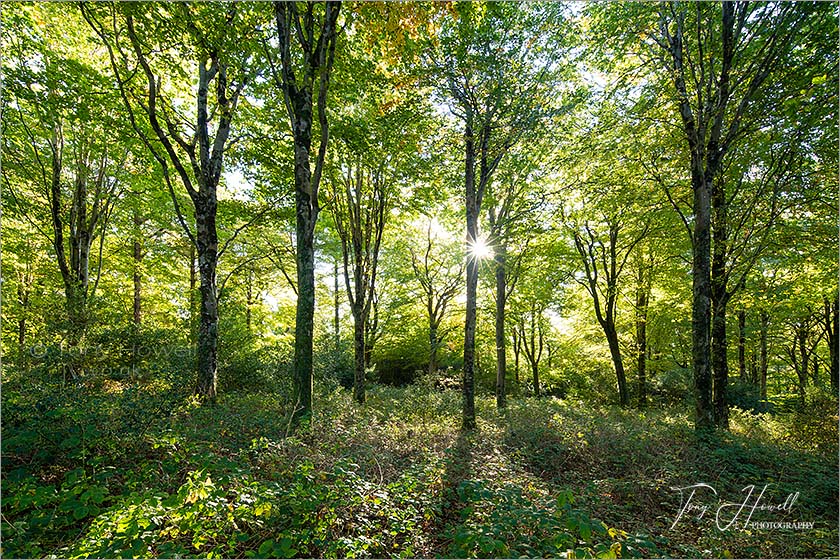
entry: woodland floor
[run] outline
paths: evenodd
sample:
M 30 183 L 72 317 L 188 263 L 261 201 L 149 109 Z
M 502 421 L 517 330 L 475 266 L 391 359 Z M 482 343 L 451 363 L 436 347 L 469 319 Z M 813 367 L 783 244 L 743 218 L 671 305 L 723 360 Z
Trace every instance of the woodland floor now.
M 687 408 L 629 410 L 558 399 L 512 399 L 506 414 L 498 414 L 490 397 L 478 397 L 478 431 L 467 436 L 459 433 L 459 393 L 420 386 L 370 388 L 366 405 L 354 408 L 346 391 L 318 389 L 314 422 L 288 437 L 282 398 L 268 394 L 224 394 L 216 406 L 201 406 L 167 390 L 108 383 L 96 389 L 25 386 L 12 382 L 2 386 L 2 557 L 192 557 L 559 557 L 563 556 L 680 557 L 838 557 L 837 412 L 810 410 L 808 415 L 755 416 L 734 410 L 731 434 L 700 440 L 692 429 Z M 680 495 L 670 488 L 702 483 L 713 485 L 726 500 L 742 502 L 744 486 L 768 484 L 766 503 L 780 503 L 791 493 L 801 493 L 789 512 L 757 512 L 752 520 L 814 521 L 814 529 L 717 530 L 712 510 L 701 520 L 685 517 L 671 530 L 680 505 Z

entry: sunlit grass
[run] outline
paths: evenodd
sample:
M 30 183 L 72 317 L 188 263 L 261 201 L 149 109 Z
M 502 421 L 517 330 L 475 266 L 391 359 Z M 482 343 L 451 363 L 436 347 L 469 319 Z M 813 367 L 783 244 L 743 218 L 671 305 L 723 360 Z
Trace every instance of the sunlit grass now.
M 641 411 L 572 400 L 512 398 L 506 412 L 497 411 L 491 394 L 477 396 L 478 431 L 467 435 L 460 431 L 460 393 L 422 383 L 402 388 L 371 386 L 365 406 L 354 405 L 348 391 L 316 385 L 316 414 L 311 424 L 289 435 L 283 395 L 223 393 L 214 407 L 181 400 L 161 415 L 159 397 L 135 388 L 117 393 L 76 392 L 50 419 L 27 412 L 4 394 L 4 442 L 4 468 L 28 473 L 4 480 L 4 556 L 218 555 L 225 557 L 288 555 L 328 557 L 356 555 L 431 557 L 473 555 L 560 555 L 543 535 L 563 514 L 556 501 L 571 495 L 576 510 L 616 528 L 624 556 L 722 556 L 725 549 L 735 556 L 823 556 L 835 549 L 837 497 L 836 458 L 807 452 L 793 438 L 831 438 L 806 426 L 794 427 L 787 416 L 755 416 L 733 410 L 732 433 L 709 443 L 694 436 L 689 406 Z M 703 481 L 735 494 L 747 483 L 772 482 L 777 493 L 801 491 L 801 513 L 820 522 L 813 535 L 783 534 L 770 541 L 760 534 L 728 535 L 688 523 L 680 532 L 668 532 L 680 500 L 669 488 Z M 504 534 L 504 539 L 482 540 L 484 534 Z M 38 526 L 38 519 L 53 519 L 49 528 Z M 612 539 L 602 535 L 595 540 L 610 545 Z M 520 519 L 524 515 L 534 516 L 530 525 Z

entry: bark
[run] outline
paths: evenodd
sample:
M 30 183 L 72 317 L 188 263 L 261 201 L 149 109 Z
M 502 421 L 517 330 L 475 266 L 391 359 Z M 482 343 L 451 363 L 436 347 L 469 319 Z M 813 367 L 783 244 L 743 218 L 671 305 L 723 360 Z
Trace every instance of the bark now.
M 532 370 L 533 394 L 535 397 L 539 397 L 541 394 L 538 362 L 534 362 L 531 364 Z
M 475 342 L 477 319 L 478 256 L 470 254 L 470 247 L 474 246 L 480 238 L 479 221 L 483 197 L 491 176 L 506 150 L 499 151 L 493 158 L 489 153 L 490 136 L 493 128 L 489 120 L 481 123 L 479 129 L 474 129 L 473 109 L 468 109 L 465 125 L 465 200 L 467 234 L 466 239 L 467 252 L 466 277 L 466 301 L 464 349 L 462 420 L 462 429 L 471 430 L 475 428 L 474 378 L 477 367 L 477 356 L 475 350 Z
M 466 270 L 466 307 L 464 331 L 464 348 L 462 426 L 463 430 L 472 430 L 475 426 L 474 380 L 476 367 L 475 337 L 476 333 L 477 304 L 478 264 L 476 255 L 470 255 L 470 248 L 480 241 L 479 220 L 483 197 L 492 176 L 505 154 L 518 142 L 522 135 L 540 116 L 540 108 L 521 103 L 523 96 L 506 97 L 510 89 L 496 68 L 486 75 L 488 80 L 497 80 L 486 91 L 483 86 L 476 88 L 470 77 L 457 71 L 460 62 L 458 54 L 451 52 L 445 64 L 446 80 L 450 94 L 455 106 L 454 114 L 460 118 L 464 125 L 466 240 L 468 256 Z
M 253 284 L 254 278 L 254 273 L 253 268 L 249 267 L 248 269 L 246 285 L 246 304 L 245 308 L 246 314 L 246 329 L 248 333 L 252 333 L 252 308 L 254 301 Z
M 629 394 L 626 380 L 626 376 L 621 355 L 618 337 L 615 325 L 612 321 L 604 323 L 602 326 L 606 336 L 617 379 L 621 407 L 629 405 Z
M 134 236 L 133 247 L 133 323 L 138 326 L 142 323 L 141 306 L 142 279 L 141 274 L 143 254 L 142 249 L 142 245 L 141 228 L 143 220 L 136 207 L 133 211 Z
M 165 108 L 167 101 L 161 89 L 161 77 L 156 75 L 147 57 L 150 48 L 144 41 L 146 37 L 135 29 L 133 16 L 127 15 L 125 21 L 128 40 L 139 71 L 146 79 L 145 87 L 140 89 L 142 100 L 136 91 L 125 89 L 117 59 L 127 59 L 128 53 L 106 33 L 107 26 L 101 26 L 83 7 L 83 14 L 106 45 L 132 127 L 161 167 L 180 225 L 195 248 L 200 299 L 197 339 L 197 378 L 194 391 L 205 401 L 215 401 L 217 381 L 218 299 L 216 280 L 217 261 L 220 255 L 216 225 L 217 190 L 222 171 L 224 154 L 239 97 L 248 79 L 244 74 L 236 84 L 230 85 L 228 78 L 229 68 L 217 48 L 210 48 L 197 55 L 197 79 L 195 120 L 193 124 L 194 136 L 188 139 L 182 136 L 177 125 L 170 120 L 170 113 Z M 192 201 L 195 219 L 195 233 L 191 231 L 182 213 L 170 172 L 172 168 Z M 152 132 L 151 137 L 138 121 L 136 112 L 144 112 Z M 189 21 L 190 12 L 184 11 L 189 30 L 195 30 L 195 21 Z M 234 8 L 226 14 L 230 21 L 237 14 Z M 215 106 L 210 107 L 211 91 Z M 191 270 L 191 284 L 195 280 Z
M 365 402 L 366 365 L 369 359 L 368 338 L 374 336 L 371 312 L 376 300 L 375 287 L 381 241 L 390 204 L 390 198 L 387 191 L 384 164 L 378 164 L 372 168 L 360 161 L 355 164 L 345 163 L 346 171 L 343 175 L 343 189 L 335 181 L 332 188 L 336 191 L 333 206 L 334 219 L 341 242 L 345 284 L 354 319 L 354 399 L 359 403 Z
M 24 271 L 19 274 L 17 292 L 18 304 L 20 307 L 20 313 L 17 323 L 18 360 L 21 371 L 29 371 L 29 353 L 26 348 L 27 338 L 27 321 L 30 309 L 30 296 L 32 292 L 32 284 L 33 280 L 32 263 L 27 260 Z
M 109 177 L 113 163 L 106 147 L 95 147 L 93 138 L 78 138 L 71 151 L 64 144 L 63 123 L 58 123 L 54 126 L 49 144 L 51 172 L 46 187 L 53 236 L 51 240 L 64 287 L 67 326 L 65 332 L 70 358 L 64 365 L 64 376 L 77 377 L 79 364 L 75 350 L 83 339 L 88 323 L 88 302 L 95 285 L 91 288 L 90 258 L 93 242 L 98 239 L 102 243 L 106 224 L 114 201 L 117 181 Z M 65 195 L 66 175 L 73 177 L 70 186 L 69 213 L 65 214 L 67 202 Z M 72 153 L 72 165 L 65 161 L 65 152 Z
M 806 390 L 808 383 L 810 353 L 808 348 L 809 326 L 809 322 L 807 319 L 795 324 L 793 332 L 793 338 L 788 352 L 797 375 L 797 389 L 799 394 L 800 406 L 804 407 L 806 403 Z
M 195 172 L 198 189 L 192 188 L 189 183 L 185 183 L 194 207 L 195 223 L 195 243 L 199 277 L 200 309 L 197 348 L 198 377 L 196 387 L 196 394 L 206 401 L 214 402 L 217 394 L 218 298 L 216 279 L 219 250 L 216 220 L 218 207 L 217 190 L 222 170 L 224 150 L 230 131 L 233 113 L 238 97 L 244 86 L 244 80 L 235 90 L 232 97 L 228 99 L 227 67 L 214 56 L 207 67 L 204 61 L 199 62 L 199 80 L 197 94 L 197 116 L 196 143 L 198 150 L 199 164 Z M 208 104 L 210 86 L 215 77 L 217 108 L 220 114 L 215 137 L 211 139 Z M 161 131 L 160 136 L 166 137 Z
M 840 299 L 836 295 L 832 303 L 827 296 L 824 299 L 824 313 L 823 317 L 825 334 L 829 350 L 829 374 L 832 391 L 836 395 L 839 389 L 838 382 L 839 377 L 838 372 L 838 354 L 840 349 L 838 347 L 838 340 L 840 316 Z
M 439 342 L 437 332 L 438 334 L 438 327 L 430 313 L 429 341 L 430 345 L 430 352 L 428 368 L 428 374 L 433 375 L 437 370 L 437 357 Z
M 717 172 L 717 162 L 720 156 L 717 145 L 720 138 L 723 111 L 728 100 L 725 90 L 721 92 L 716 112 L 717 123 L 706 146 L 705 130 L 709 122 L 700 115 L 700 122 L 695 122 L 695 116 L 686 87 L 684 64 L 683 19 L 680 13 L 676 18 L 673 36 L 668 29 L 670 22 L 663 20 L 661 27 L 668 43 L 667 48 L 671 58 L 674 86 L 679 98 L 679 111 L 690 154 L 690 169 L 693 198 L 694 225 L 691 233 L 692 243 L 692 354 L 695 398 L 695 425 L 697 429 L 714 428 L 714 412 L 712 400 L 712 380 L 710 358 L 710 251 L 711 183 Z M 727 64 L 731 63 L 731 59 L 722 63 L 720 86 L 726 87 L 728 83 Z M 731 10 L 724 2 L 724 29 Z
M 197 337 L 198 333 L 197 326 L 198 326 L 196 289 L 197 283 L 196 251 L 194 244 L 190 243 L 190 248 L 189 259 L 190 263 L 189 274 L 189 299 L 190 317 L 189 322 L 190 336 L 190 340 L 193 347 L 197 346 Z
M 293 402 L 292 423 L 296 425 L 312 415 L 313 349 L 313 337 L 315 294 L 314 271 L 314 231 L 319 212 L 318 193 L 329 135 L 326 108 L 328 87 L 334 59 L 336 39 L 336 26 L 341 2 L 324 3 L 324 13 L 319 22 L 314 12 L 314 2 L 302 6 L 306 13 L 300 14 L 297 3 L 275 2 L 273 6 L 278 44 L 279 60 L 271 60 L 272 78 L 275 85 L 283 94 L 293 136 L 297 250 L 296 254 L 298 297 L 296 307 L 295 343 L 293 366 Z M 317 114 L 320 134 L 317 152 L 314 157 L 314 171 L 311 166 L 313 125 L 313 94 L 317 88 Z M 299 67 L 293 63 L 292 52 L 295 48 L 301 51 L 303 64 Z
M 354 326 L 354 399 L 357 403 L 365 403 L 365 321 L 363 309 L 360 303 L 353 306 Z
M 544 339 L 541 320 L 542 310 L 532 305 L 529 314 L 529 328 L 527 334 L 526 332 L 524 319 L 520 320 L 519 329 L 519 339 L 521 343 L 522 350 L 531 368 L 533 388 L 533 397 L 539 397 L 541 393 L 539 371 L 539 364 L 542 356 L 544 345 Z
M 292 422 L 296 424 L 312 415 L 313 353 L 314 313 L 315 303 L 314 250 L 314 227 L 317 216 L 317 207 L 313 206 L 310 196 L 311 188 L 308 150 L 298 144 L 296 139 L 295 144 L 296 219 L 296 235 L 297 243 L 296 260 L 298 296 L 296 306 L 295 338 L 293 366 L 293 407 Z
M 519 366 L 521 346 L 521 342 L 517 331 L 515 327 L 512 332 L 514 357 L 514 378 L 517 385 L 518 386 L 520 382 L 519 373 Z
M 500 243 L 494 247 L 495 255 L 496 305 L 495 326 L 496 361 L 496 400 L 497 408 L 501 409 L 506 406 L 506 347 L 505 324 L 505 312 L 507 292 L 506 277 L 506 247 Z
M 760 396 L 762 400 L 767 400 L 767 384 L 768 362 L 768 334 L 770 319 L 770 315 L 764 310 L 760 310 L 760 338 L 759 361 L 759 376 Z
M 619 245 L 619 235 L 623 225 L 616 218 L 608 217 L 609 239 L 606 245 L 600 241 L 588 223 L 574 231 L 574 240 L 576 249 L 583 263 L 586 279 L 579 281 L 588 291 L 592 299 L 596 318 L 603 331 L 607 341 L 616 376 L 621 407 L 630 404 L 624 366 L 619 344 L 615 321 L 617 312 L 618 279 L 633 249 L 647 234 L 647 225 L 638 236 L 620 250 Z M 583 232 L 587 235 L 584 239 Z
M 730 295 L 727 291 L 727 272 L 726 268 L 728 233 L 725 182 L 720 179 L 713 182 L 712 207 L 714 217 L 713 254 L 711 266 L 710 287 L 712 314 L 711 337 L 711 352 L 713 376 L 713 395 L 714 417 L 716 426 L 728 430 L 729 424 L 727 394 L 728 382 L 728 373 L 726 319 L 727 306 Z
M 17 290 L 18 300 L 21 310 L 18 322 L 18 339 L 19 353 L 22 357 L 25 353 L 26 335 L 26 323 L 29 305 L 29 291 L 24 288 L 23 284 L 19 284 Z
M 738 353 L 739 375 L 739 379 L 743 382 L 745 382 L 747 378 L 746 369 L 746 357 L 745 353 L 746 343 L 746 310 L 740 309 L 738 313 Z
M 726 334 L 726 304 L 720 304 L 716 309 L 712 323 L 712 354 L 714 378 L 713 383 L 713 401 L 715 412 L 715 423 L 720 428 L 729 429 L 727 391 L 728 385 L 727 339 Z
M 334 262 L 334 315 L 333 320 L 334 326 L 334 345 L 337 358 L 340 349 L 340 308 L 339 285 L 339 263 L 337 258 Z
M 646 374 L 647 342 L 646 330 L 647 322 L 647 315 L 649 299 L 649 282 L 644 265 L 640 265 L 638 269 L 636 300 L 636 341 L 637 363 L 638 387 L 638 406 L 643 409 L 647 403 L 647 387 Z
M 695 216 L 692 279 L 692 351 L 695 398 L 695 424 L 698 429 L 706 429 L 714 427 L 714 412 L 712 400 L 712 374 L 710 360 L 710 242 L 709 183 L 700 175 L 693 173 L 693 183 Z
M 364 335 L 365 339 L 364 363 L 367 370 L 370 370 L 372 366 L 372 351 L 380 335 L 379 328 L 379 302 L 375 287 L 372 291 L 370 310 L 365 325 L 365 331 Z
M 695 397 L 695 421 L 697 429 L 707 429 L 715 426 L 712 398 L 712 374 L 710 360 L 710 238 L 710 185 L 695 163 L 692 175 L 692 182 L 694 194 L 695 223 L 693 235 L 692 289 L 693 293 L 692 306 L 692 351 Z
M 474 395 L 475 344 L 477 308 L 478 259 L 468 254 L 466 269 L 466 304 L 464 334 L 464 361 L 462 381 L 462 430 L 472 430 L 476 427 Z M 468 249 L 479 238 L 478 223 L 480 204 L 479 194 L 476 189 L 475 172 L 475 145 L 472 126 L 468 122 L 465 132 L 465 174 L 467 245 Z
M 216 273 L 218 253 L 218 240 L 216 226 L 216 217 L 217 205 L 215 193 L 215 187 L 211 188 L 205 187 L 205 196 L 196 197 L 195 207 L 197 256 L 199 280 L 200 304 L 200 318 L 197 345 L 197 355 L 198 377 L 195 392 L 204 399 L 215 401 L 217 394 L 217 356 L 218 334 L 218 302 L 216 280 Z
M 686 26 L 687 5 L 673 3 L 661 4 L 658 43 L 667 54 L 666 69 L 673 81 L 682 126 L 690 157 L 691 184 L 693 193 L 692 220 L 685 216 L 669 193 L 669 199 L 680 215 L 692 241 L 692 351 L 695 399 L 695 427 L 700 430 L 714 428 L 716 419 L 725 424 L 725 370 L 718 370 L 718 399 L 713 398 L 711 359 L 711 246 L 710 231 L 713 184 L 719 179 L 724 160 L 743 134 L 742 121 L 750 105 L 790 44 L 790 40 L 779 40 L 778 32 L 795 33 L 803 20 L 787 5 L 761 14 L 765 21 L 749 19 L 751 3 L 721 2 L 720 34 L 699 35 L 693 49 L 685 49 L 685 36 L 693 33 L 691 25 Z M 748 59 L 743 51 L 747 45 L 763 40 L 747 67 L 737 73 L 737 88 L 729 84 L 734 65 Z M 757 28 L 763 25 L 773 30 L 755 41 L 743 41 L 747 26 Z M 719 324 L 716 333 L 724 334 Z M 712 40 L 720 42 L 719 46 L 711 44 Z M 698 7 L 697 17 L 703 17 Z M 735 99 L 733 93 L 740 95 L 740 99 Z

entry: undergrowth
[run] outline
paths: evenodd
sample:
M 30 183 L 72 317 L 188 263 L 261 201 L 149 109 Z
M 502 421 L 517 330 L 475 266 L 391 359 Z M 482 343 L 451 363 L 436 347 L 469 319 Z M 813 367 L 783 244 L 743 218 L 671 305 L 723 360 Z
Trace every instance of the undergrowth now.
M 498 414 L 490 398 L 478 398 L 479 428 L 472 435 L 459 432 L 459 393 L 416 385 L 399 389 L 373 386 L 363 407 L 353 405 L 346 391 L 320 388 L 313 422 L 291 433 L 283 399 L 274 394 L 225 394 L 215 406 L 202 406 L 184 395 L 158 387 L 125 385 L 96 389 L 3 383 L 2 556 L 7 557 L 471 557 L 829 556 L 837 554 L 837 433 L 818 421 L 804 426 L 805 418 L 759 415 L 734 410 L 731 433 L 711 439 L 697 438 L 683 409 L 635 411 L 553 399 L 512 401 L 506 412 Z M 806 534 L 797 531 L 717 530 L 712 519 L 687 516 L 671 529 L 681 503 L 675 488 L 703 482 L 736 499 L 746 484 L 767 485 L 775 500 L 799 491 L 798 500 L 786 519 L 813 520 L 816 526 Z

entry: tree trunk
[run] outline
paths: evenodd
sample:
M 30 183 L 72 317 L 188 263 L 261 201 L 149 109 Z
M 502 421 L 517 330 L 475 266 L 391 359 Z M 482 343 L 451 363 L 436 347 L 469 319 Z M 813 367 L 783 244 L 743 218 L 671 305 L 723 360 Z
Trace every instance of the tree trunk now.
M 694 171 L 692 180 L 694 195 L 693 207 L 695 213 L 692 278 L 693 289 L 692 308 L 692 351 L 695 398 L 695 427 L 701 430 L 715 427 L 712 397 L 712 374 L 710 364 L 710 189 L 711 181 Z
M 837 395 L 840 384 L 840 359 L 838 359 L 840 355 L 840 298 L 836 295 L 834 301 L 833 308 L 833 320 L 829 322 L 833 324 L 833 328 L 828 338 L 830 350 L 830 365 L 831 369 L 830 374 L 832 388 L 835 395 Z
M 248 271 L 246 289 L 246 304 L 245 308 L 246 314 L 246 331 L 250 334 L 252 330 L 252 317 L 253 293 L 253 269 L 249 266 Z
M 466 270 L 466 304 L 464 334 L 464 361 L 462 381 L 462 430 L 472 430 L 476 427 L 474 396 L 475 344 L 477 310 L 478 260 L 474 255 L 470 255 L 468 250 Z M 471 247 L 479 237 L 478 225 L 479 207 L 480 202 L 476 191 L 475 172 L 475 148 L 472 127 L 468 124 L 465 131 L 465 182 L 466 202 L 467 248 Z
M 338 354 L 340 351 L 340 309 L 339 286 L 339 263 L 337 257 L 334 262 L 334 315 L 333 319 L 334 325 L 334 344 L 336 355 L 336 361 L 338 358 Z
M 799 361 L 798 367 L 795 359 L 794 364 L 798 378 L 798 388 L 800 404 L 803 408 L 806 403 L 806 389 L 808 384 L 809 364 L 809 353 L 807 347 L 808 325 L 806 320 L 800 325 L 796 327 L 792 351 L 792 356 L 796 356 L 798 351 Z
M 138 326 L 142 323 L 141 309 L 141 271 L 143 255 L 142 252 L 142 240 L 141 231 L 142 219 L 138 210 L 134 207 L 133 214 L 134 235 L 133 248 L 133 323 Z
M 636 301 L 636 340 L 637 362 L 638 386 L 638 407 L 643 408 L 647 405 L 646 368 L 647 346 L 646 330 L 648 303 L 648 283 L 644 273 L 644 266 L 640 266 L 638 271 Z
M 296 426 L 304 419 L 312 416 L 313 352 L 313 341 L 315 298 L 314 253 L 314 232 L 319 212 L 318 195 L 322 168 L 326 154 L 328 139 L 327 96 L 336 43 L 336 24 L 341 2 L 325 3 L 319 36 L 315 40 L 311 6 L 308 16 L 304 16 L 303 26 L 309 27 L 309 40 L 301 30 L 302 24 L 301 15 L 291 3 L 273 2 L 280 58 L 279 75 L 273 67 L 275 83 L 283 91 L 293 138 L 296 221 L 296 258 L 298 294 L 296 305 L 295 344 L 294 349 L 292 395 L 293 407 L 291 424 Z M 313 123 L 313 92 L 317 89 L 317 113 L 320 135 L 313 174 L 310 161 Z M 292 50 L 300 50 L 303 68 L 293 69 Z M 302 80 L 295 77 L 295 71 L 304 76 Z
M 365 321 L 365 337 L 364 364 L 367 372 L 372 369 L 372 353 L 375 343 L 379 337 L 379 304 L 378 297 L 373 290 L 370 308 Z M 377 265 L 374 263 L 374 267 Z
M 530 333 L 526 337 L 524 319 L 520 321 L 519 328 L 519 339 L 526 358 L 532 369 L 533 381 L 533 397 L 540 397 L 539 366 L 543 348 L 543 336 L 542 329 L 537 319 L 539 313 L 533 305 L 530 314 Z
M 738 353 L 739 375 L 740 382 L 746 382 L 746 357 L 745 353 L 746 339 L 745 331 L 746 319 L 746 310 L 740 309 L 738 313 Z
M 513 342 L 514 360 L 514 377 L 516 385 L 518 386 L 520 382 L 519 373 L 520 349 L 520 342 L 518 334 L 515 327 L 512 331 Z
M 214 192 L 197 199 L 195 206 L 197 255 L 201 302 L 197 350 L 198 378 L 196 391 L 198 395 L 212 402 L 217 397 L 217 353 L 218 331 L 218 306 L 216 282 L 216 273 L 218 253 L 218 242 L 216 226 L 216 213 L 217 205 Z
M 727 396 L 728 380 L 727 346 L 726 331 L 726 304 L 722 303 L 716 307 L 712 323 L 712 354 L 714 378 L 713 383 L 713 400 L 716 426 L 723 429 L 728 429 L 729 425 Z
M 189 321 L 190 335 L 190 341 L 194 348 L 197 344 L 197 336 L 198 332 L 196 288 L 197 282 L 196 252 L 195 245 L 190 242 L 190 252 L 189 257 L 190 261 L 189 284 L 189 295 L 190 317 Z
M 308 153 L 296 156 L 296 225 L 297 247 L 296 258 L 298 294 L 296 308 L 295 341 L 293 369 L 293 396 L 294 408 L 292 421 L 295 425 L 305 418 L 311 417 L 312 411 L 313 358 L 313 344 L 315 293 L 314 262 L 314 224 L 318 213 L 313 207 L 308 193 L 310 179 Z M 296 145 L 296 152 L 302 152 Z
M 838 348 L 838 328 L 840 320 L 840 298 L 835 296 L 833 303 L 826 296 L 824 299 L 824 325 L 829 352 L 829 374 L 832 391 L 836 396 L 838 392 L 838 381 L 840 377 L 838 374 Z
M 535 361 L 531 363 L 533 380 L 533 393 L 534 397 L 539 397 L 541 393 L 540 387 L 539 372 L 538 362 Z
M 21 308 L 21 313 L 18 320 L 18 338 L 19 352 L 22 356 L 25 352 L 26 336 L 26 316 L 28 309 L 28 293 L 25 292 L 22 286 L 18 286 L 18 297 Z
M 768 334 L 770 315 L 764 310 L 760 310 L 760 339 L 759 362 L 759 373 L 760 395 L 761 399 L 767 400 L 767 384 L 768 362 Z
M 722 39 L 723 45 L 719 76 L 713 85 L 709 82 L 709 89 L 715 88 L 712 95 L 716 102 L 705 107 L 692 107 L 686 84 L 683 19 L 677 18 L 672 32 L 666 33 L 667 49 L 671 57 L 671 70 L 678 98 L 679 110 L 690 154 L 690 170 L 693 195 L 692 207 L 694 222 L 691 234 L 692 250 L 692 354 L 695 400 L 695 429 L 702 430 L 714 428 L 715 421 L 710 353 L 711 298 L 710 277 L 711 243 L 711 199 L 713 183 L 718 173 L 723 155 L 720 142 L 723 132 L 723 124 L 729 99 L 729 77 L 733 54 L 733 38 L 734 6 L 724 1 L 722 9 Z
M 607 318 L 602 324 L 607 340 L 617 379 L 621 407 L 629 405 L 629 398 L 623 361 L 620 352 L 620 348 L 615 324 Z
M 20 314 L 18 320 L 18 360 L 20 369 L 25 372 L 29 370 L 29 353 L 26 348 L 27 319 L 29 312 L 32 276 L 31 271 L 31 262 L 26 262 L 26 273 L 20 274 L 18 287 L 17 290 L 18 302 L 20 306 Z
M 369 360 L 368 348 L 372 346 L 378 321 L 375 285 L 379 251 L 387 212 L 388 200 L 383 177 L 380 171 L 372 171 L 359 164 L 355 168 L 351 165 L 346 166 L 349 170 L 344 176 L 344 206 L 338 194 L 333 209 L 335 223 L 341 242 L 345 283 L 354 319 L 354 400 L 359 403 L 365 403 L 366 365 Z M 374 321 L 370 321 L 372 310 Z M 350 269 L 352 265 L 352 284 Z
M 354 400 L 359 403 L 365 403 L 365 330 L 365 322 L 364 311 L 357 295 L 357 299 L 353 307 L 354 327 Z M 357 294 L 359 294 L 359 287 L 357 286 Z
M 64 285 L 65 297 L 65 306 L 68 320 L 66 333 L 70 360 L 64 364 L 65 375 L 76 377 L 74 352 L 83 337 L 87 321 L 87 306 L 89 275 L 89 255 L 95 221 L 88 222 L 87 170 L 83 165 L 76 169 L 76 177 L 72 185 L 72 195 L 70 213 L 68 222 L 69 238 L 65 243 L 64 233 L 65 223 L 62 214 L 62 156 L 63 148 L 57 126 L 52 139 L 52 176 L 50 186 L 50 208 L 53 231 L 54 235 L 52 241 Z M 70 245 L 70 253 L 68 260 L 65 244 Z
M 506 284 L 506 247 L 499 243 L 495 248 L 496 311 L 495 322 L 496 364 L 496 400 L 497 408 L 501 409 L 506 406 L 506 343 L 505 328 Z
M 462 383 L 462 393 L 463 397 L 462 408 L 462 428 L 466 430 L 475 429 L 474 380 L 475 356 L 475 344 L 477 309 L 478 264 L 474 258 L 469 258 L 466 268 L 466 278 L 467 282 L 466 291 L 465 335 L 464 350 L 464 365 Z
M 430 321 L 429 328 L 429 334 L 430 352 L 428 369 L 428 373 L 432 375 L 437 371 L 437 355 L 439 342 L 438 339 L 438 326 L 435 318 L 430 311 L 429 320 Z M 431 311 L 431 304 L 429 308 Z
M 712 209 L 714 216 L 713 252 L 711 267 L 710 288 L 712 312 L 711 339 L 711 350 L 713 377 L 713 401 L 715 425 L 720 428 L 728 429 L 729 425 L 727 396 L 728 374 L 726 319 L 727 306 L 730 295 L 727 290 L 726 268 L 728 232 L 725 183 L 722 178 L 713 182 L 712 199 Z

